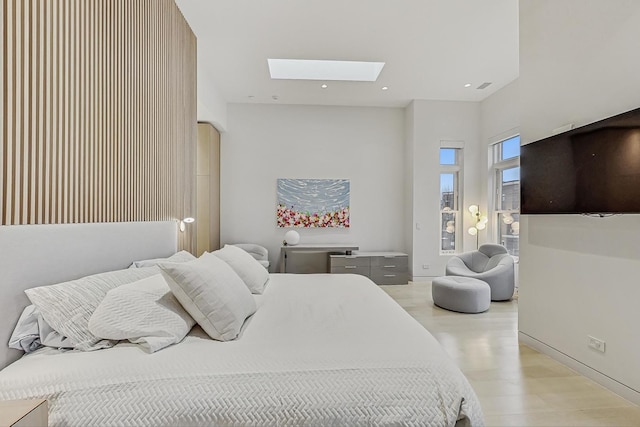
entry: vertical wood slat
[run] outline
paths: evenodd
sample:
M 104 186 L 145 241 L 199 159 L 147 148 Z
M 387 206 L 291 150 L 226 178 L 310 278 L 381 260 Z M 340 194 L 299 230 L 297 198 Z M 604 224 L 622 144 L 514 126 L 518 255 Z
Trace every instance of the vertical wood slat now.
M 0 0 L 0 44 L 3 48 L 0 69 L 2 100 L 0 107 L 2 146 L 0 150 L 0 225 L 114 221 L 137 221 L 178 219 L 194 215 L 196 116 L 196 39 L 172 0 Z M 191 240 L 188 233 L 180 238 L 187 247 Z
M 1 5 L 0 16 L 2 20 L 2 31 L 0 31 L 0 35 L 2 46 L 2 56 L 0 57 L 1 73 L 2 82 L 0 82 L 2 95 L 1 113 L 2 121 L 2 139 L 3 143 L 0 149 L 0 166 L 4 172 L 8 169 L 8 142 L 11 131 L 9 126 L 8 113 L 11 103 L 11 92 L 8 87 L 10 65 L 8 55 L 9 50 L 8 39 L 11 32 L 10 17 L 11 13 L 8 0 L 2 0 Z M 0 176 L 0 183 L 2 187 L 0 190 L 0 194 L 2 198 L 0 202 L 0 223 L 8 222 L 8 211 L 10 207 L 5 202 L 8 197 L 9 183 L 5 174 L 3 172 Z
M 20 128 L 21 109 L 18 97 L 13 94 L 11 107 L 15 113 L 12 121 L 10 141 L 7 141 L 8 147 L 8 167 L 12 174 L 7 176 L 10 181 L 8 185 L 9 197 L 16 198 L 18 203 L 20 199 L 15 196 L 17 184 L 18 186 L 20 181 L 16 179 L 19 174 L 19 169 L 17 169 L 17 162 L 19 159 L 19 151 L 16 150 L 16 140 L 21 137 L 18 132 Z M 11 27 L 12 31 L 12 35 L 15 40 L 11 47 L 13 55 L 9 60 L 11 61 L 11 75 L 12 87 L 18 89 L 19 80 L 16 76 L 21 72 L 18 68 L 20 61 L 20 48 L 21 32 L 18 24 L 21 20 L 19 5 L 14 3 L 12 9 L 12 22 Z M 16 217 L 16 206 L 9 205 L 8 208 L 10 214 L 9 221 L 20 221 Z
M 6 41 L 5 33 L 8 29 L 7 16 L 7 0 L 0 0 L 0 25 L 2 25 L 2 29 L 0 32 L 0 44 L 3 53 L 0 57 L 0 93 L 1 97 L 0 112 L 0 136 L 4 144 L 0 148 L 0 168 L 5 169 L 5 148 L 7 139 L 7 117 L 6 113 L 7 109 L 7 87 L 6 72 L 5 68 L 7 64 L 5 58 L 8 47 Z M 6 192 L 6 183 L 4 174 L 0 174 L 0 224 L 5 220 L 5 205 L 4 201 Z
M 28 24 L 29 11 L 25 9 L 27 5 L 26 2 L 21 2 L 20 9 L 19 25 L 21 26 L 20 37 L 21 41 L 19 47 L 20 51 L 19 58 L 20 56 L 19 67 L 17 73 L 17 80 L 19 86 L 26 96 L 19 98 L 19 102 L 20 116 L 18 130 L 18 138 L 27 140 L 25 120 L 25 116 L 28 111 L 28 89 L 25 84 L 27 69 L 26 58 L 28 54 L 27 49 L 27 41 L 25 35 L 29 29 Z M 28 194 L 25 187 L 25 171 L 27 170 L 29 160 L 25 153 L 29 144 L 18 144 L 16 147 L 17 158 L 15 168 L 18 175 L 18 184 L 15 190 L 21 194 Z M 25 221 L 26 211 L 25 201 L 23 197 L 21 202 L 17 207 L 16 213 L 18 221 Z

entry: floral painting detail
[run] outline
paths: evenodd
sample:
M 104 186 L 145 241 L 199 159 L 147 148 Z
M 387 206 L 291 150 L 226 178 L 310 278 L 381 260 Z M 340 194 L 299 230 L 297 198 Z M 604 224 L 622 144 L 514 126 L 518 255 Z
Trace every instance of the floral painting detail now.
M 278 227 L 305 227 L 309 228 L 320 227 L 338 227 L 349 228 L 349 207 L 345 207 L 339 211 L 329 212 L 323 214 L 304 212 L 300 212 L 290 209 L 283 205 L 278 205 L 277 217 Z
M 286 227 L 319 228 L 333 227 L 346 228 L 350 227 L 350 215 L 349 208 L 350 186 L 349 180 L 345 179 L 278 179 L 277 186 L 277 227 Z

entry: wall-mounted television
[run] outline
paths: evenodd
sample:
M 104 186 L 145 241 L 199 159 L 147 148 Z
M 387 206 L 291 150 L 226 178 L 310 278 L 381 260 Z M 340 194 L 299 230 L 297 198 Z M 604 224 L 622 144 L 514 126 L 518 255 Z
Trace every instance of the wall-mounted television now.
M 587 125 L 545 138 L 521 147 L 521 214 L 595 214 L 640 213 L 640 108 Z

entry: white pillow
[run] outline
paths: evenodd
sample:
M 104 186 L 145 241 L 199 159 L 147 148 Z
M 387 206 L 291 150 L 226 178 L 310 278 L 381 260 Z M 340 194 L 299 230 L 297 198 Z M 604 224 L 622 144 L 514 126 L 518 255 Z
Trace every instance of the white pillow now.
M 233 270 L 228 264 L 211 254 L 206 253 L 196 260 L 179 264 L 164 264 L 160 266 L 169 286 L 176 297 L 187 311 L 211 338 L 222 341 L 232 340 L 237 337 L 246 318 L 253 314 L 256 310 L 255 301 L 240 277 Z
M 161 274 L 157 274 L 150 277 L 119 287 L 108 292 L 106 296 L 94 312 L 89 322 L 89 330 L 95 335 L 102 338 L 113 340 L 128 340 L 133 343 L 140 344 L 152 353 L 163 348 L 181 341 L 196 323 L 183 308 L 174 296 L 165 280 Z
M 196 257 L 187 251 L 183 250 L 176 253 L 167 258 L 160 258 L 134 261 L 129 268 L 133 268 L 150 267 L 158 265 L 164 262 L 176 262 L 174 263 L 187 262 L 196 259 Z
M 211 253 L 223 260 L 232 267 L 234 271 L 238 274 L 250 291 L 255 294 L 262 294 L 265 286 L 269 278 L 269 273 L 254 257 L 244 250 L 232 245 L 226 245 L 221 249 Z
M 159 269 L 155 266 L 150 268 L 128 269 L 102 273 L 67 282 L 52 285 L 33 288 L 25 290 L 25 294 L 38 309 L 47 323 L 56 331 L 66 337 L 75 345 L 74 349 L 87 351 L 114 346 L 115 341 L 103 340 L 90 332 L 88 326 L 91 316 L 102 300 L 110 290 L 122 285 L 130 283 L 159 273 Z

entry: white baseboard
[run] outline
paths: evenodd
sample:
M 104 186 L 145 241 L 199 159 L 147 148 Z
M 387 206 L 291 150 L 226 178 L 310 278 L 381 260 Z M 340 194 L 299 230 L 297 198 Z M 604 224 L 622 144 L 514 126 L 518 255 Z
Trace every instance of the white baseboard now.
M 542 353 L 547 355 L 557 361 L 564 364 L 588 378 L 635 404 L 640 406 L 640 392 L 625 385 L 588 366 L 544 343 L 524 333 L 519 331 L 519 341 L 524 344 L 529 346 Z

